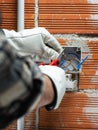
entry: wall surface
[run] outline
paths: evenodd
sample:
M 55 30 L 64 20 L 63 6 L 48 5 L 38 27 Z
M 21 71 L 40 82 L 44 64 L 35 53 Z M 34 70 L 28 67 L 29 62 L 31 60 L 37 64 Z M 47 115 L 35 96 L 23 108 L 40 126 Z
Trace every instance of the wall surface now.
M 40 130 L 98 130 L 98 39 L 97 35 L 98 31 L 98 0 L 38 0 L 25 0 L 25 28 L 34 28 L 32 27 L 42 26 L 48 29 L 58 40 L 62 46 L 76 46 L 81 47 L 82 51 L 82 59 L 86 55 L 90 56 L 89 57 L 82 67 L 81 72 L 79 76 L 79 87 L 77 92 L 67 92 L 64 97 L 60 106 L 59 109 L 48 112 L 44 109 L 40 109 L 39 117 L 39 121 L 36 121 L 36 112 L 32 112 L 26 115 L 25 118 L 25 130 L 32 130 L 38 127 L 39 129 Z M 17 1 L 15 0 L 0 0 L 0 7 L 2 11 L 3 16 L 2 27 L 4 28 L 13 29 L 17 30 Z M 5 130 L 16 130 L 16 121 L 11 125 Z

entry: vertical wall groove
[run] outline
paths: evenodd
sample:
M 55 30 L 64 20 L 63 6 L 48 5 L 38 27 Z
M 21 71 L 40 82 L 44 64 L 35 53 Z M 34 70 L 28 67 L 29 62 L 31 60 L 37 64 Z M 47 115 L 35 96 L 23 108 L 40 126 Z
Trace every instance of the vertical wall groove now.
M 39 0 L 35 0 L 35 12 L 34 23 L 35 27 L 38 27 L 38 14 L 39 16 L 38 12 L 39 14 L 39 9 L 38 4 Z

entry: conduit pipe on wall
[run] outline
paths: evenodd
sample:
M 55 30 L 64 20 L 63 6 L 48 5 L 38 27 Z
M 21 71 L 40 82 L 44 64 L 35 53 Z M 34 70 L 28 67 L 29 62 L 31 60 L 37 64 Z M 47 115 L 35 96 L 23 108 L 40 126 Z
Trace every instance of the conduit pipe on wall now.
M 24 0 L 17 0 L 17 31 L 20 31 L 24 29 L 24 4 L 25 4 Z
M 24 7 L 25 1 L 23 0 L 17 0 L 17 31 L 20 31 L 24 29 Z M 19 119 L 17 121 L 17 130 L 24 130 L 24 117 L 23 117 Z

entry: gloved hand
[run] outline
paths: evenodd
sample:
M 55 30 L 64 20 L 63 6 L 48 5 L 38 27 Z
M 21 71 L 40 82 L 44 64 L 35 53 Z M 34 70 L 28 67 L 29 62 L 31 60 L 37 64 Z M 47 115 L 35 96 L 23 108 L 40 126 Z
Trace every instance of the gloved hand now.
M 43 58 L 43 57 L 48 58 L 53 60 L 53 59 L 58 57 L 59 53 L 63 52 L 62 51 L 62 48 L 58 42 L 46 29 L 41 27 L 36 27 L 38 28 L 30 29 L 26 29 L 22 31 L 18 32 L 16 32 L 12 30 L 11 31 L 4 29 L 3 30 L 10 44 L 17 50 L 20 55 L 28 55 L 30 54 L 35 55 L 33 54 L 37 55 L 38 55 Z
M 70 78 L 70 81 L 67 77 L 67 75 L 64 70 L 59 67 L 55 66 L 47 65 L 42 66 L 44 65 L 41 65 L 40 68 L 43 74 L 47 75 L 52 81 L 54 85 L 55 89 L 54 87 L 56 98 L 55 96 L 55 100 L 53 104 L 48 107 L 51 107 L 47 109 L 49 110 L 53 109 L 57 109 L 59 106 L 66 91 L 66 87 L 68 89 L 77 87 L 77 82 L 76 80 L 72 81 Z
M 40 98 L 43 87 L 43 76 L 40 70 L 37 66 L 32 60 L 32 59 L 28 57 L 24 58 L 20 58 L 16 56 L 16 52 L 15 51 L 7 42 L 8 41 L 4 41 L 0 46 L 0 129 L 4 128 L 10 124 L 13 120 L 17 119 L 25 114 L 30 108 L 32 106 L 33 108 L 37 106 L 36 105 Z
M 43 66 L 41 64 L 40 68 L 43 74 L 47 75 L 52 81 L 54 85 L 55 89 L 54 87 L 56 97 L 55 98 L 55 102 L 52 107 L 51 105 L 50 108 L 51 109 L 57 109 L 58 108 L 65 93 L 66 89 L 66 81 L 65 74 L 64 70 L 56 66 L 47 65 Z

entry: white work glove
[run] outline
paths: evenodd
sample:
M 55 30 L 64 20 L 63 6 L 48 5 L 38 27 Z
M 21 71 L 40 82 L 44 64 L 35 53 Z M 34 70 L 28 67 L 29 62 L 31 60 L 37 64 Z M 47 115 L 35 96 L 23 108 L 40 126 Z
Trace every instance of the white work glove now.
M 55 86 L 56 90 L 57 100 L 56 98 L 56 103 L 54 107 L 54 109 L 58 108 L 61 101 L 65 93 L 66 89 L 66 81 L 65 74 L 64 70 L 56 66 L 44 65 L 46 66 L 39 66 L 43 74 L 46 74 L 48 77 L 49 75 L 49 77 L 53 82 Z
M 4 32 L 7 38 L 7 39 L 12 46 L 18 51 L 18 54 L 23 55 L 21 56 L 30 55 L 38 55 L 45 58 L 53 59 L 58 57 L 59 53 L 61 53 L 62 49 L 62 48 L 58 42 L 45 28 L 41 27 L 36 27 L 38 28 L 30 29 L 26 29 L 19 32 L 15 32 L 14 30 L 8 31 L 10 30 L 3 29 Z
M 68 80 L 64 71 L 64 70 L 56 66 L 44 65 L 46 66 L 40 66 L 40 70 L 41 68 L 42 73 L 46 74 L 48 77 L 49 75 L 49 77 L 53 82 L 55 86 L 56 90 L 57 100 L 56 98 L 56 103 L 54 107 L 54 109 L 57 109 L 58 108 L 65 93 L 66 89 L 67 88 L 71 88 L 76 86 L 76 83 L 74 81 L 70 80 L 71 81 Z

